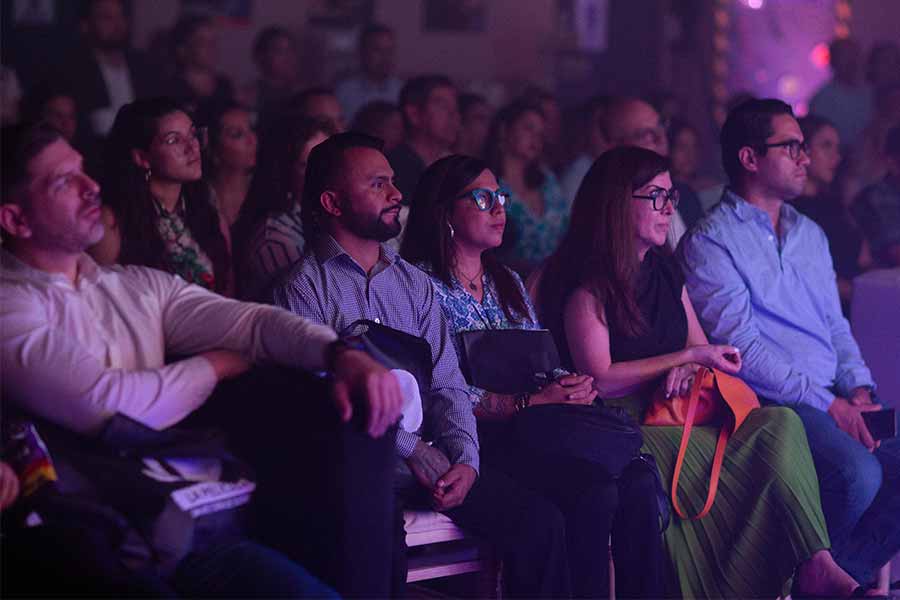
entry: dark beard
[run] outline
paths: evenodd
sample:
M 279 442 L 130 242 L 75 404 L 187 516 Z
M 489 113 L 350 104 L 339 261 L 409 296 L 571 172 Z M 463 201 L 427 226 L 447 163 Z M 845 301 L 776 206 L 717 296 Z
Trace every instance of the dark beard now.
M 399 221 L 399 214 L 395 216 L 392 221 L 385 223 L 382 219 L 382 215 L 390 211 L 386 210 L 373 218 L 366 217 L 351 212 L 346 215 L 346 219 L 344 223 L 345 227 L 355 235 L 363 239 L 375 240 L 381 243 L 385 242 L 399 235 L 402 229 L 402 226 Z

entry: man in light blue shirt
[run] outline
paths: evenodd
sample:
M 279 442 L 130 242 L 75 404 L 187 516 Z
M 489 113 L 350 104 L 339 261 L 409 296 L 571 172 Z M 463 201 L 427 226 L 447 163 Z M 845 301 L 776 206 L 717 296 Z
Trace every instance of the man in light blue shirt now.
M 723 163 L 732 183 L 719 204 L 680 243 L 678 255 L 685 272 L 687 289 L 710 341 L 738 346 L 744 359 L 741 375 L 765 401 L 793 407 L 804 422 L 820 483 L 823 507 L 836 561 L 863 585 L 875 580 L 876 571 L 900 549 L 900 444 L 896 438 L 875 443 L 861 414 L 882 409 L 872 398 L 873 382 L 841 309 L 827 240 L 821 228 L 785 202 L 801 194 L 809 161 L 803 136 L 789 106 L 778 100 L 750 100 L 731 111 L 721 133 Z

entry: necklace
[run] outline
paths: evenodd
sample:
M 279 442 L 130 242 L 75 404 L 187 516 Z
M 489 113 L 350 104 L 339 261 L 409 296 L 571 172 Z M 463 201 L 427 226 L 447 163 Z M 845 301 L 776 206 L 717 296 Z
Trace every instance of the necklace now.
M 476 275 L 470 278 L 464 273 L 461 270 L 457 269 L 457 273 L 461 275 L 465 279 L 468 281 L 468 287 L 473 291 L 477 291 L 477 286 L 475 282 L 483 273 L 483 265 L 476 274 Z

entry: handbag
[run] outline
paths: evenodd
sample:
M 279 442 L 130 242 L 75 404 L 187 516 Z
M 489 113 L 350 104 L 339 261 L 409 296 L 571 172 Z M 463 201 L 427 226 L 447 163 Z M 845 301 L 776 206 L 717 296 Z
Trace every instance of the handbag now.
M 675 465 L 671 489 L 671 502 L 677 514 L 683 519 L 700 519 L 709 513 L 715 498 L 723 459 L 728 440 L 744 422 L 752 410 L 761 407 L 756 394 L 740 379 L 717 370 L 701 367 L 696 374 L 690 393 L 666 398 L 662 385 L 657 389 L 645 414 L 644 424 L 652 426 L 684 426 L 682 437 Z M 709 488 L 705 504 L 697 516 L 687 517 L 678 503 L 677 492 L 680 476 L 693 425 L 703 425 L 721 423 L 711 469 Z
M 463 331 L 459 335 L 461 354 L 460 365 L 465 379 L 472 385 L 498 393 L 511 395 L 537 392 L 541 378 L 547 379 L 554 370 L 560 367 L 561 361 L 551 333 L 546 330 L 500 329 Z
M 223 435 L 216 430 L 193 430 L 174 428 L 158 431 L 121 414 L 115 414 L 97 437 L 85 437 L 40 419 L 24 415 L 6 421 L 4 437 L 14 441 L 28 430 L 43 441 L 27 450 L 43 449 L 38 464 L 50 462 L 58 475 L 45 478 L 45 483 L 22 505 L 26 512 L 36 512 L 45 519 L 69 520 L 89 518 L 108 530 L 123 563 L 133 570 L 151 567 L 164 576 L 172 575 L 179 562 L 189 553 L 212 546 L 224 538 L 243 534 L 244 525 L 243 506 L 248 503 L 255 488 L 249 467 L 226 451 Z
M 430 345 L 422 338 L 367 319 L 360 319 L 350 324 L 340 333 L 340 337 L 368 353 L 375 360 L 388 369 L 397 369 L 404 370 L 412 374 L 419 384 L 420 389 L 430 389 L 434 364 Z

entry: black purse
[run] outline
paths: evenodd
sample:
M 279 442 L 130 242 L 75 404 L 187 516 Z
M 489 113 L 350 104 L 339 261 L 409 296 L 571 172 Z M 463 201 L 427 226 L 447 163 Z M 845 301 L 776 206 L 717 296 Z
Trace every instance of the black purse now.
M 553 371 L 559 367 L 561 362 L 551 333 L 547 330 L 498 329 L 464 331 L 459 334 L 462 349 L 461 368 L 466 379 L 470 384 L 497 393 L 512 395 L 537 392 L 542 381 L 550 380 Z
M 355 345 L 359 346 L 384 367 L 390 369 L 400 369 L 410 372 L 418 382 L 421 390 L 430 389 L 433 370 L 433 359 L 430 345 L 423 338 L 365 319 L 354 321 L 340 333 L 340 337 Z

